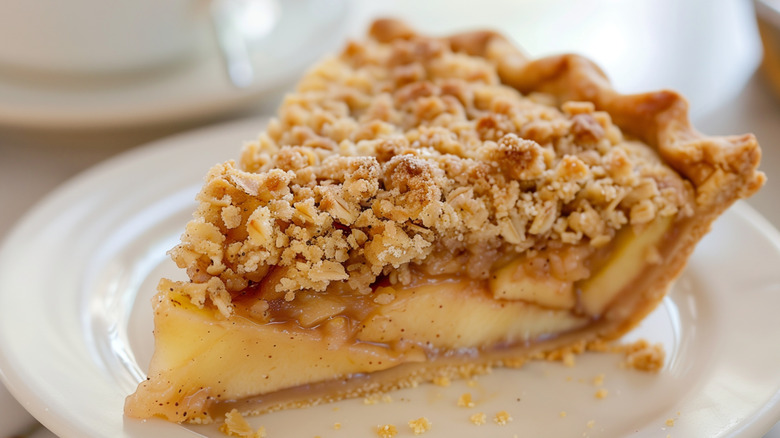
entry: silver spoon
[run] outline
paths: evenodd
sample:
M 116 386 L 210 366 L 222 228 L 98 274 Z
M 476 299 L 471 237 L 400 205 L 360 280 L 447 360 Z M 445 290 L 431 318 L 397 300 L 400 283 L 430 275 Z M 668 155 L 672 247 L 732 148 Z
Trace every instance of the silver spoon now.
M 276 0 L 212 0 L 210 7 L 210 13 L 218 45 L 226 72 L 232 84 L 238 88 L 247 88 L 253 84 L 255 77 L 254 68 L 252 63 L 250 47 L 250 39 L 256 39 L 272 30 L 279 18 L 279 6 Z

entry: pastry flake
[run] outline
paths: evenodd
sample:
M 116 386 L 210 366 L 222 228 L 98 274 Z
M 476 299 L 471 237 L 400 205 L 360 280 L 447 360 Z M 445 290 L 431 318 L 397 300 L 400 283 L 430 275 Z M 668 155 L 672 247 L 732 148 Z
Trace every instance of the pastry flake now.
M 437 379 L 467 377 L 493 367 L 566 351 L 579 344 L 620 337 L 657 305 L 712 222 L 728 205 L 757 191 L 766 179 L 758 169 L 760 150 L 754 136 L 708 137 L 697 133 L 688 122 L 686 101 L 671 90 L 627 96 L 614 91 L 600 69 L 584 57 L 565 55 L 531 60 L 495 32 L 473 32 L 442 38 L 423 36 L 394 19 L 375 21 L 366 40 L 350 42 L 341 53 L 325 59 L 306 74 L 258 139 L 244 147 L 239 160 L 213 166 L 198 197 L 198 207 L 171 256 L 189 281 L 161 280 L 155 299 L 155 351 L 146 381 L 126 400 L 125 413 L 134 418 L 162 417 L 175 422 L 210 422 L 231 411 L 252 414 L 374 394 Z

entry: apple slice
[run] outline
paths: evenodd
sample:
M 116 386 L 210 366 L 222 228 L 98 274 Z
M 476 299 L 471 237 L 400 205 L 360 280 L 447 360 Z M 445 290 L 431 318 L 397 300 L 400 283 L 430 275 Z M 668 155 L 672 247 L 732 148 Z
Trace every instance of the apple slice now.
M 576 303 L 576 297 L 573 286 L 573 282 L 560 280 L 550 275 L 540 277 L 532 275 L 533 269 L 529 266 L 531 260 L 525 257 L 514 260 L 496 271 L 491 277 L 488 283 L 490 291 L 495 299 L 520 300 L 555 309 L 572 309 Z
M 234 315 L 226 319 L 213 309 L 197 309 L 186 297 L 162 292 L 155 297 L 155 352 L 149 372 L 150 379 L 141 383 L 137 391 L 126 400 L 126 413 L 132 417 L 145 418 L 160 416 L 176 422 L 205 417 L 211 403 L 221 400 L 235 400 L 314 382 L 349 376 L 354 373 L 368 373 L 394 367 L 402 363 L 425 361 L 425 356 L 418 351 L 398 352 L 381 345 L 349 342 L 350 331 L 345 329 L 344 318 L 331 318 L 314 328 L 305 328 L 295 323 L 260 324 L 246 317 Z
M 592 316 L 600 316 L 609 305 L 641 272 L 649 262 L 649 257 L 661 242 L 662 238 L 672 223 L 672 217 L 660 217 L 638 231 L 631 227 L 621 230 L 615 238 L 613 245 L 613 251 L 602 267 L 588 279 L 581 282 L 578 286 L 581 306 L 585 313 Z
M 423 346 L 436 349 L 452 349 L 486 347 L 502 344 L 523 343 L 548 335 L 554 335 L 583 326 L 588 322 L 588 318 L 576 316 L 567 310 L 546 309 L 523 301 L 495 300 L 483 281 L 450 280 L 395 291 L 395 301 L 380 307 L 366 318 L 357 336 L 362 341 L 382 343 L 398 341 L 417 343 Z

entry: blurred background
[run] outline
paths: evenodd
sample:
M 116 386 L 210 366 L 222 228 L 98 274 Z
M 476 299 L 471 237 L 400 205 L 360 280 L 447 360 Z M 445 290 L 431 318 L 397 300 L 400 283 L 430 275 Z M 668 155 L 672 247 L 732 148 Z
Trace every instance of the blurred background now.
M 443 34 L 479 28 L 494 29 L 506 34 L 533 57 L 572 51 L 585 55 L 600 64 L 619 91 L 626 93 L 668 88 L 682 92 L 691 102 L 691 116 L 698 129 L 709 134 L 755 133 L 764 150 L 763 169 L 770 177 L 766 187 L 748 202 L 776 226 L 780 226 L 780 182 L 773 176 L 780 173 L 780 101 L 772 85 L 780 76 L 780 25 L 780 2 L 769 0 L 390 0 L 199 0 L 102 2 L 98 0 L 4 0 L 0 7 L 0 239 L 26 211 L 69 178 L 99 162 L 139 145 L 184 131 L 209 127 L 235 119 L 261 118 L 272 113 L 306 67 L 320 57 L 338 49 L 347 38 L 362 36 L 371 20 L 380 16 L 399 16 L 424 33 Z M 38 438 L 54 436 L 39 426 L 0 386 L 0 438 L 21 434 Z M 239 145 L 226 145 L 226 159 L 237 154 Z M 780 425 L 765 437 L 780 438 Z M 769 50 L 764 54 L 761 35 Z M 133 3 L 125 9 L 116 6 Z

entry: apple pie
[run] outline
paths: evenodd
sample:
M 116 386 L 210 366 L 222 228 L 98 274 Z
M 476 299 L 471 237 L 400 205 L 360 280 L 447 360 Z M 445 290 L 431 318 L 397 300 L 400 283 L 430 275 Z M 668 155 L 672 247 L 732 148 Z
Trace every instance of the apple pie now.
M 239 160 L 213 166 L 197 199 L 199 206 L 170 256 L 187 273 L 188 281 L 161 280 L 153 301 L 155 349 L 146 380 L 126 399 L 125 414 L 135 418 L 161 417 L 174 422 L 211 422 L 234 409 L 246 415 L 309 405 L 399 388 L 438 378 L 463 376 L 594 341 L 615 339 L 634 326 L 657 305 L 714 219 L 732 203 L 757 191 L 766 179 L 757 169 L 761 152 L 754 136 L 707 137 L 694 130 L 688 120 L 686 100 L 671 90 L 624 96 L 613 90 L 601 70 L 583 56 L 565 55 L 530 60 L 498 33 L 472 32 L 446 37 L 424 36 L 393 19 L 374 22 L 365 41 L 351 42 L 339 53 L 322 61 L 306 74 L 258 139 L 244 146 Z

